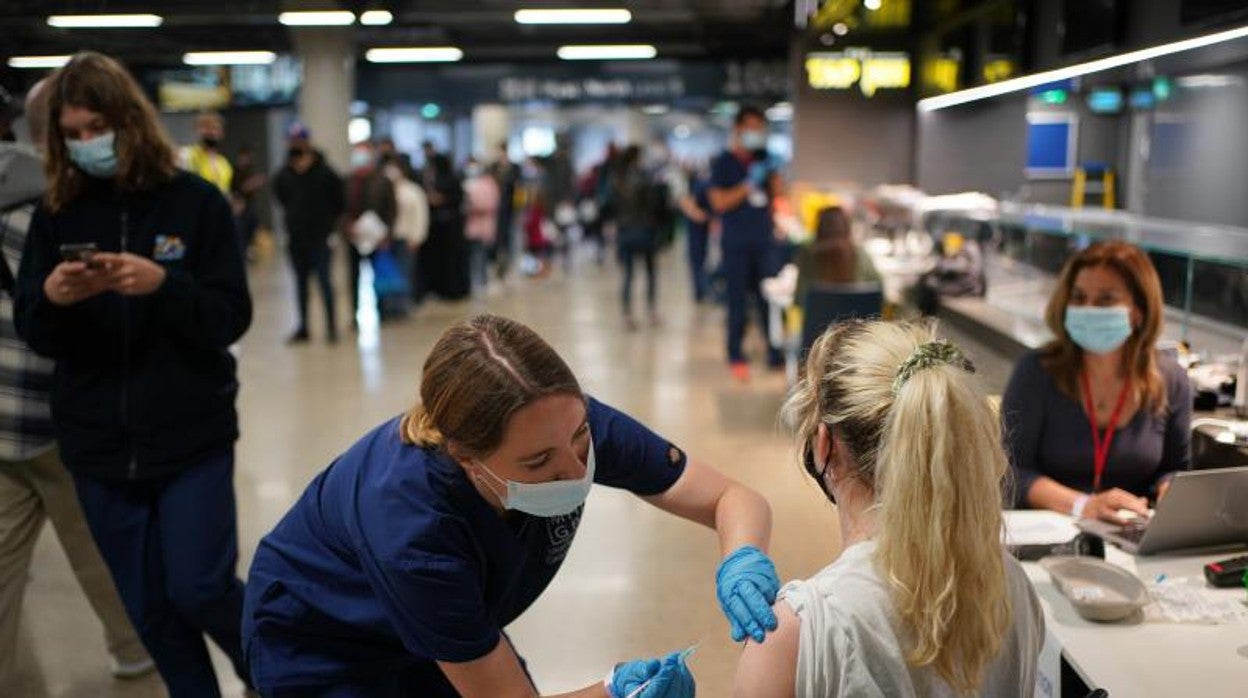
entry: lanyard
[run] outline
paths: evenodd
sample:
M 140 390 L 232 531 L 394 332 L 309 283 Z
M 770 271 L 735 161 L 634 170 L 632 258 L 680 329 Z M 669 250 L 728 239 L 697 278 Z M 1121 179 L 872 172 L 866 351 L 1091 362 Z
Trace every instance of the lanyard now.
M 1098 493 L 1101 489 L 1102 476 L 1106 467 L 1109 453 L 1113 438 L 1131 386 L 1131 381 L 1127 380 L 1121 389 L 1117 402 L 1103 436 L 1098 429 L 1090 384 L 1086 372 L 1082 372 L 1080 376 L 1085 402 L 1085 406 L 1091 429 L 1094 448 L 1094 476 L 1093 491 Z

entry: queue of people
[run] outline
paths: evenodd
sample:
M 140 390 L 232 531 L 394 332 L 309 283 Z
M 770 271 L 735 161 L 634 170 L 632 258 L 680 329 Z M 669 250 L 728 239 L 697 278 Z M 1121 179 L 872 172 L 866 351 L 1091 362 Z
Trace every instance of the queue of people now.
M 122 65 L 98 53 L 74 55 L 29 101 L 46 166 L 46 190 L 16 234 L 26 238 L 21 252 L 6 238 L 5 261 L 19 263 L 0 309 L 0 344 L 22 343 L 20 385 L 34 412 L 3 416 L 22 427 L 0 467 L 0 639 L 12 634 L 40 509 L 52 518 L 105 627 L 119 675 L 142 673 L 149 656 L 174 698 L 221 695 L 204 636 L 225 652 L 240 680 L 264 696 L 537 696 L 538 689 L 504 628 L 533 604 L 560 571 L 595 485 L 617 488 L 716 533 L 720 563 L 706 574 L 735 642 L 744 642 L 735 689 L 745 696 L 1031 694 L 1045 625 L 1038 601 L 1019 565 L 1000 544 L 1003 494 L 1011 504 L 1109 520 L 1165 496 L 1170 477 L 1190 463 L 1191 390 L 1176 363 L 1156 351 L 1163 316 L 1160 282 L 1146 254 L 1124 242 L 1094 243 L 1067 262 L 1048 306 L 1052 342 L 1019 362 L 997 415 L 964 352 L 923 322 L 854 321 L 826 328 L 808 354 L 805 373 L 784 408 L 803 469 L 836 508 L 845 548 L 820 574 L 785 585 L 771 558 L 771 510 L 766 498 L 585 391 L 571 368 L 537 332 L 511 319 L 484 313 L 443 331 L 424 361 L 417 404 L 360 437 L 316 477 L 256 551 L 245 585 L 235 572 L 239 554 L 233 479 L 239 383 L 231 347 L 250 326 L 252 308 L 241 244 L 223 184 L 177 168 L 178 156 L 145 95 Z M 289 134 L 289 159 L 272 183 L 285 212 L 301 317 L 293 341 L 307 341 L 307 282 L 314 273 L 321 286 L 330 341 L 337 333 L 328 273 L 330 239 L 342 219 L 351 243 L 381 234 L 373 249 L 413 249 L 419 296 L 463 297 L 478 280 L 493 239 L 482 221 L 514 213 L 474 167 L 466 192 L 446 156 L 430 150 L 419 174 L 385 146 L 361 148 L 345 184 L 298 125 Z M 767 212 L 778 176 L 765 161 L 765 117 L 748 109 L 738 115 L 730 148 L 714 162 L 705 193 L 694 187 L 681 210 L 690 221 L 721 220 L 729 302 L 728 359 L 740 378 L 746 306 L 763 274 L 773 232 Z M 672 203 L 630 147 L 611 162 L 604 197 L 626 272 L 621 307 L 631 325 L 631 264 L 639 256 L 647 268 L 647 308 L 657 321 L 653 254 L 661 227 L 655 207 Z M 697 690 L 684 654 L 617 663 L 606 677 L 566 696 L 684 698 Z M 827 210 L 808 264 L 815 276 L 862 278 L 872 272 L 846 240 L 843 212 Z M 530 206 L 565 204 L 556 186 Z M 112 584 L 131 625 L 117 617 Z M 205 149 L 217 123 L 203 121 Z

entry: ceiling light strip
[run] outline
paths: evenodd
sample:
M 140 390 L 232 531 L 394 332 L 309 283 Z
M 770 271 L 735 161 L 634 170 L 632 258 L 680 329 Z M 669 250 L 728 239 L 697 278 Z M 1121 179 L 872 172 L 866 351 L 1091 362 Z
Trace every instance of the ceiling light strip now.
M 188 52 L 183 55 L 183 63 L 187 65 L 200 66 L 233 65 L 265 65 L 273 63 L 276 59 L 276 53 L 269 51 L 203 51 L 199 52 Z
M 408 47 L 374 48 L 368 50 L 365 55 L 366 60 L 372 63 L 414 63 L 437 62 L 456 62 L 462 59 L 463 51 L 456 47 L 444 46 L 446 47 Z
M 639 60 L 652 59 L 657 55 L 657 51 L 653 45 L 567 45 L 559 47 L 557 54 L 560 59 L 567 60 Z
M 10 68 L 19 69 L 52 69 L 59 68 L 65 64 L 71 59 L 71 55 L 45 55 L 43 56 L 14 56 L 9 58 L 7 63 Z
M 1050 83 L 1108 70 L 1177 53 L 1248 37 L 1248 25 L 1239 28 L 1116 55 L 1063 68 L 1056 69 L 920 100 L 916 105 L 920 111 L 931 111 L 1029 89 Z
M 79 29 L 96 28 L 149 28 L 162 26 L 163 17 L 155 14 L 94 14 L 92 15 L 52 15 L 47 17 L 46 23 L 50 26 L 58 28 Z
M 626 9 L 523 9 L 515 12 L 514 19 L 518 24 L 535 25 L 599 24 L 626 24 L 632 21 L 632 13 Z
M 290 12 L 283 12 L 278 16 L 278 21 L 285 26 L 298 26 L 303 27 L 314 26 L 348 26 L 354 23 L 356 19 L 354 13 L 347 11 L 292 11 Z

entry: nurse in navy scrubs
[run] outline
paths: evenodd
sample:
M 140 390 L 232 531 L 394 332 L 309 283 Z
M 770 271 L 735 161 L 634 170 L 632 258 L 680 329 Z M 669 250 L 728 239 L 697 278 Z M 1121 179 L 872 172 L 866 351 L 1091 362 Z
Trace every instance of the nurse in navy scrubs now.
M 716 575 L 717 595 L 738 642 L 748 636 L 759 642 L 777 623 L 770 609 L 780 583 L 765 552 L 770 532 L 770 507 L 759 494 L 692 458 L 627 415 L 584 395 L 569 368 L 547 343 L 523 324 L 485 314 L 447 329 L 425 362 L 418 406 L 367 434 L 316 478 L 290 512 L 260 544 L 248 579 L 243 636 L 256 688 L 267 696 L 533 697 L 539 695 L 503 629 L 534 602 L 556 574 L 569 549 L 592 483 L 628 490 L 663 510 L 716 529 L 725 555 Z M 621 663 L 607 677 L 567 696 L 675 698 L 694 695 L 694 680 L 678 654 L 656 659 Z

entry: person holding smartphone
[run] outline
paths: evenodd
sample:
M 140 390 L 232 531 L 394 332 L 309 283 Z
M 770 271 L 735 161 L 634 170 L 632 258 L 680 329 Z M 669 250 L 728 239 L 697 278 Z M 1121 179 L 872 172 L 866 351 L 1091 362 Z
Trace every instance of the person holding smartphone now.
M 173 147 L 137 83 L 117 61 L 95 52 L 78 53 L 49 80 L 49 125 L 46 141 L 48 191 L 34 214 L 18 277 L 15 317 L 18 333 L 35 351 L 56 361 L 51 398 L 55 434 L 63 461 L 72 473 L 85 516 L 132 621 L 174 698 L 221 695 L 203 636 L 206 632 L 232 661 L 240 679 L 247 680 L 239 636 L 244 588 L 236 575 L 237 528 L 233 487 L 233 447 L 238 435 L 235 361 L 227 349 L 246 331 L 252 316 L 242 254 L 229 207 L 221 191 L 198 176 L 178 170 Z

